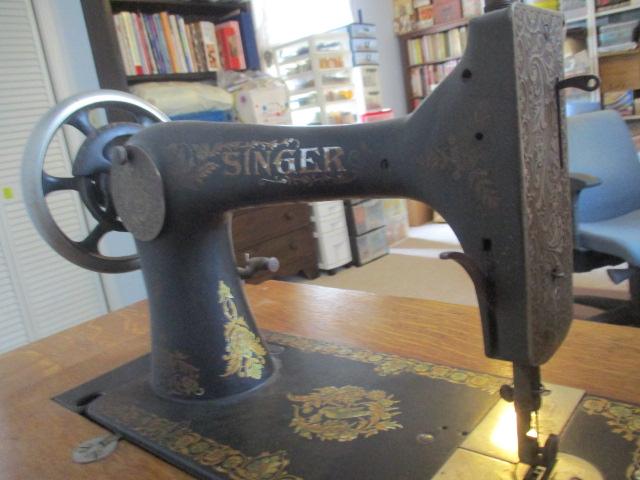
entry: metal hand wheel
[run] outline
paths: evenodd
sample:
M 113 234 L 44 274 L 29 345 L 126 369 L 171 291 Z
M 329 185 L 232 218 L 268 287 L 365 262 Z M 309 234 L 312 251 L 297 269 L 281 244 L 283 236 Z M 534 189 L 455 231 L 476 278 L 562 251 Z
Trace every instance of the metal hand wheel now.
M 98 245 L 102 237 L 110 231 L 126 231 L 114 208 L 110 190 L 110 177 L 111 159 L 116 151 L 116 147 L 123 144 L 129 137 L 151 123 L 169 121 L 168 117 L 155 107 L 132 95 L 114 90 L 103 90 L 70 97 L 53 108 L 38 122 L 28 140 L 23 159 L 22 176 L 23 197 L 30 216 L 37 230 L 47 243 L 59 254 L 76 265 L 99 272 L 113 273 L 128 272 L 139 268 L 139 259 L 137 255 L 110 257 L 100 254 Z M 98 223 L 83 241 L 73 241 L 57 225 L 47 205 L 45 197 L 49 194 L 60 190 L 74 190 L 78 192 L 84 204 Z M 71 177 L 56 177 L 45 172 L 44 164 L 48 146 L 58 130 L 64 125 L 70 125 L 86 136 L 73 162 Z M 133 121 L 111 123 L 98 128 L 91 124 L 88 113 L 95 109 L 126 113 Z

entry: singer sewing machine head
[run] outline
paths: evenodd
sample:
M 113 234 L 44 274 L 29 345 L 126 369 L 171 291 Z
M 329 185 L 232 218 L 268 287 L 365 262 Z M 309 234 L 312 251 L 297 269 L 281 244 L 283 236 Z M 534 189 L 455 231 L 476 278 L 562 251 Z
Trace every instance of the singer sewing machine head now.
M 519 424 L 520 459 L 533 465 L 552 465 L 556 445 L 541 448 L 528 434 L 532 413 L 540 407 L 539 366 L 551 357 L 564 339 L 571 321 L 572 234 L 560 88 L 563 72 L 562 15 L 517 4 L 470 21 L 468 47 L 458 67 L 412 115 L 387 122 L 335 127 L 282 127 L 194 122 L 171 122 L 157 109 L 128 94 L 108 90 L 74 97 L 58 105 L 41 121 L 30 139 L 25 156 L 24 193 L 33 220 L 43 237 L 65 258 L 85 268 L 117 274 L 141 267 L 149 296 L 152 325 L 152 387 L 163 398 L 196 401 L 224 398 L 255 389 L 272 377 L 276 368 L 258 332 L 242 292 L 242 285 L 233 256 L 225 213 L 238 208 L 270 203 L 363 197 L 408 197 L 426 202 L 442 213 L 455 231 L 465 251 L 445 256 L 458 261 L 473 278 L 480 304 L 486 355 L 514 363 L 514 388 L 504 387 L 502 396 L 515 400 Z M 49 192 L 75 188 L 99 224 L 83 242 L 71 242 L 52 221 L 44 199 Z M 76 127 L 88 137 L 76 157 L 71 180 L 52 177 L 42 171 L 44 155 L 54 132 L 65 123 Z M 98 240 L 109 230 L 128 230 L 135 237 L 138 256 L 108 258 L 98 253 Z M 96 130 L 88 121 L 88 110 L 115 107 L 129 111 L 137 122 L 113 123 Z M 196 383 L 176 378 L 173 351 L 200 374 Z

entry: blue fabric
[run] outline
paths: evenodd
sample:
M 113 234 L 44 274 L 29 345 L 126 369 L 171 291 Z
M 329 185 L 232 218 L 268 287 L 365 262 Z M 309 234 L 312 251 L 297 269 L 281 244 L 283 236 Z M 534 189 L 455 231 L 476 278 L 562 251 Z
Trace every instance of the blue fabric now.
M 581 223 L 578 226 L 578 243 L 581 248 L 609 254 L 622 258 L 634 266 L 640 266 L 640 210 L 636 210 L 626 214 L 612 219 L 595 222 Z
M 601 185 L 583 190 L 579 197 L 577 212 L 577 223 L 594 222 L 611 219 L 631 212 L 640 208 L 640 166 L 635 147 L 626 124 L 617 112 L 607 110 L 583 114 L 567 118 L 567 128 L 569 164 L 571 172 L 588 174 L 601 178 Z M 640 230 L 636 237 L 640 243 Z

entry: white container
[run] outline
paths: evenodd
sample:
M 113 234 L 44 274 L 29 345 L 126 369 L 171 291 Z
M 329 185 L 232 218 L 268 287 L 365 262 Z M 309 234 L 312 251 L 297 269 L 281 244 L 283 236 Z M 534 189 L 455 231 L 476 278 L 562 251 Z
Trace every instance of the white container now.
M 318 238 L 319 268 L 323 270 L 332 270 L 350 263 L 352 259 L 350 243 L 348 235 L 346 235 L 346 230 L 335 232 L 327 235 L 323 235 Z
M 340 200 L 336 201 L 317 202 L 311 203 L 312 211 L 312 218 L 315 230 L 314 235 L 316 238 L 319 255 L 319 268 L 323 270 L 332 270 L 352 262 L 351 248 L 345 216 L 344 203 Z

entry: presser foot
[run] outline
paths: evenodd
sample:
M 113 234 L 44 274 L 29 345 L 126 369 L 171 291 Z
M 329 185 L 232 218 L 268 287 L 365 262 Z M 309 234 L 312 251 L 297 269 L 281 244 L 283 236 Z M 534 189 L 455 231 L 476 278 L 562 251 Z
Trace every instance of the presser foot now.
M 531 465 L 524 477 L 523 480 L 549 480 L 557 461 L 558 448 L 559 444 L 559 439 L 557 435 L 550 435 L 545 443 L 544 447 L 537 446 L 537 451 L 535 455 L 535 461 Z
M 531 466 L 525 475 L 523 480 L 544 480 L 549 479 L 557 459 L 559 440 L 558 436 L 553 434 L 549 435 L 543 447 L 539 445 L 539 439 L 540 431 L 538 417 L 538 413 L 542 405 L 542 396 L 550 393 L 542 384 L 540 378 L 540 368 L 536 366 L 522 365 L 514 363 L 514 381 L 513 386 L 503 385 L 500 390 L 501 397 L 508 402 L 513 402 L 516 411 L 517 425 L 518 455 L 521 462 Z M 531 420 L 535 417 L 535 422 Z

